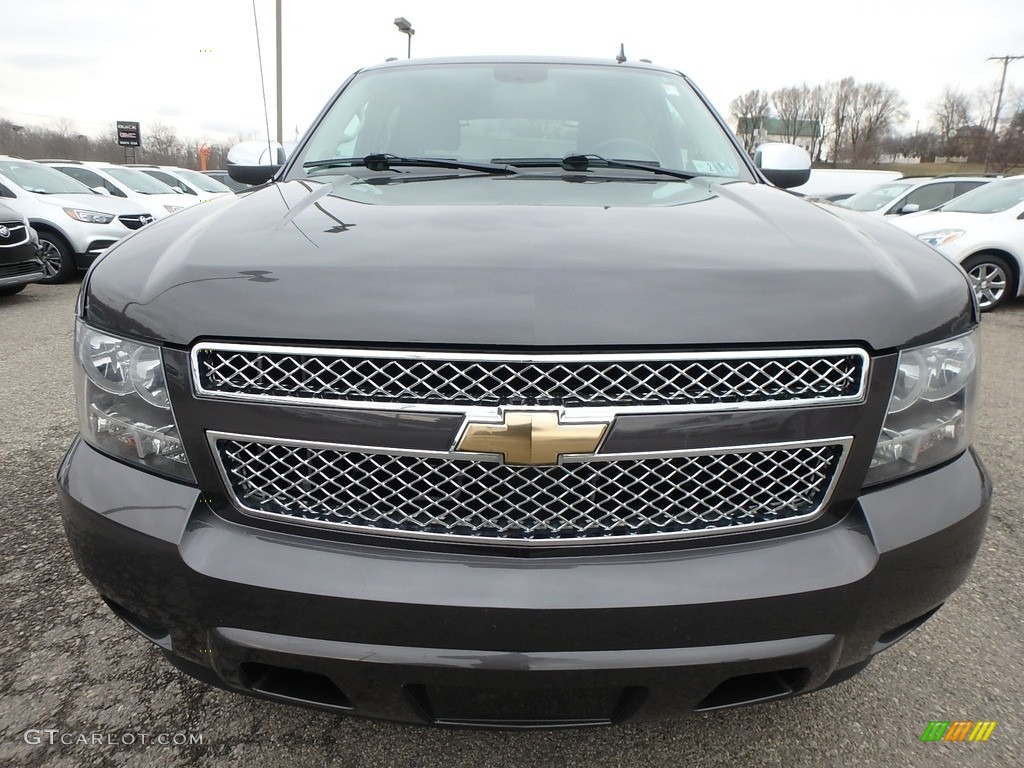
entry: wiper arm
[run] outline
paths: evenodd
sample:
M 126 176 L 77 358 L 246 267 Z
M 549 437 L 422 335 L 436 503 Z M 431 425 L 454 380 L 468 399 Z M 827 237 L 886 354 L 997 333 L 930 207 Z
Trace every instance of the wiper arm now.
M 693 179 L 702 174 L 663 168 L 656 163 L 644 163 L 610 159 L 594 154 L 579 154 L 565 156 L 562 161 L 562 169 L 569 171 L 586 171 L 591 163 L 596 162 L 603 167 L 634 170 L 639 170 L 686 180 Z
M 309 169 L 350 166 L 357 167 L 365 167 L 373 171 L 386 171 L 394 167 L 432 167 L 462 170 L 471 170 L 494 175 L 516 174 L 519 170 L 507 164 L 475 162 L 422 157 L 404 157 L 391 154 L 379 153 L 362 157 L 336 158 L 306 162 L 302 167 Z
M 602 167 L 644 171 L 655 174 L 659 174 L 681 179 L 688 180 L 701 176 L 713 175 L 664 168 L 654 162 L 648 163 L 609 159 L 595 154 L 570 154 L 560 159 L 554 158 L 494 158 L 492 162 L 507 162 L 520 168 L 537 167 L 560 167 L 566 171 L 586 171 L 592 163 L 598 164 Z

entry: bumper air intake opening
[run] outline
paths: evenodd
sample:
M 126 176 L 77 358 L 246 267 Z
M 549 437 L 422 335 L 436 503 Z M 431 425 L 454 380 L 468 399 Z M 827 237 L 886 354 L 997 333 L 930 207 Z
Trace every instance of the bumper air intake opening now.
M 287 701 L 332 709 L 352 710 L 353 706 L 349 700 L 337 686 L 327 677 L 318 673 L 291 668 L 252 662 L 245 662 L 240 665 L 241 671 L 250 689 L 262 694 Z
M 122 605 L 107 597 L 101 596 L 103 600 L 113 613 L 141 635 L 158 646 L 166 650 L 171 650 L 171 642 L 168 630 L 148 621 Z
M 887 631 L 880 636 L 872 648 L 870 653 L 875 654 L 891 646 L 922 625 L 936 613 L 942 606 L 942 603 L 922 615 Z
M 566 688 L 529 690 L 478 688 L 435 685 L 407 685 L 406 691 L 416 707 L 429 721 L 437 724 L 514 729 L 572 727 L 609 724 L 619 721 L 633 713 L 643 698 L 644 689 L 637 687 L 592 689 L 588 688 Z
M 717 687 L 695 707 L 695 711 L 703 711 L 742 705 L 795 695 L 805 686 L 810 676 L 810 672 L 806 667 L 743 675 L 727 679 Z

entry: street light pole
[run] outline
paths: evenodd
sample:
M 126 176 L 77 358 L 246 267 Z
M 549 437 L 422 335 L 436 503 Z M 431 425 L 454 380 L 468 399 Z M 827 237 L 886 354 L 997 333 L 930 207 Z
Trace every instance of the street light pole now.
M 411 38 L 415 33 L 415 31 L 408 20 L 403 17 L 399 17 L 394 20 L 395 25 L 399 30 L 401 32 L 407 35 L 407 58 L 411 58 Z

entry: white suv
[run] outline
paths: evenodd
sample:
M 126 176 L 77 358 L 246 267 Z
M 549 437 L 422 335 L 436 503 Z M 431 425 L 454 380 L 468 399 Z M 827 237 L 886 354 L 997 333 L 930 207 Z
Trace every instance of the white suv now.
M 39 236 L 46 276 L 41 282 L 56 283 L 68 281 L 78 268 L 85 269 L 107 248 L 123 237 L 153 221 L 153 215 L 135 203 L 98 194 L 84 185 L 50 167 L 31 161 L 0 155 L 0 201 L 26 217 Z
M 976 176 L 939 176 L 935 177 L 909 177 L 882 183 L 833 204 L 879 217 L 890 217 L 934 209 L 967 192 L 991 181 L 998 177 Z
M 170 214 L 199 202 L 195 196 L 184 194 L 135 168 L 124 167 L 113 163 L 59 160 L 37 160 L 39 162 L 53 167 L 96 191 L 116 197 L 131 200 L 146 209 L 158 220 Z

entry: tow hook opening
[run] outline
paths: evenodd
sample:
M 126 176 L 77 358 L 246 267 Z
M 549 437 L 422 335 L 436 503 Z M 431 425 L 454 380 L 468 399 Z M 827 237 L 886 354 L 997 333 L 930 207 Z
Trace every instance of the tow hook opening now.
M 805 668 L 790 669 L 742 675 L 727 679 L 718 686 L 695 707 L 695 712 L 737 706 L 789 696 L 798 693 L 806 684 L 810 677 L 810 671 Z
M 252 662 L 245 662 L 240 665 L 241 671 L 250 689 L 255 692 L 296 703 L 335 709 L 351 710 L 353 705 L 340 689 L 325 675 L 304 670 Z

